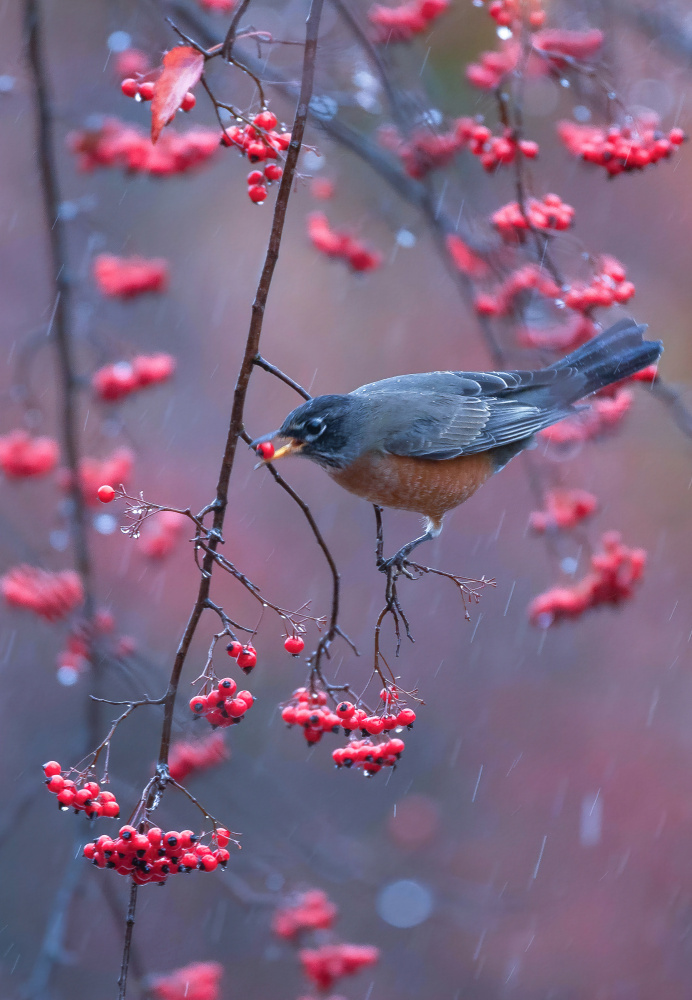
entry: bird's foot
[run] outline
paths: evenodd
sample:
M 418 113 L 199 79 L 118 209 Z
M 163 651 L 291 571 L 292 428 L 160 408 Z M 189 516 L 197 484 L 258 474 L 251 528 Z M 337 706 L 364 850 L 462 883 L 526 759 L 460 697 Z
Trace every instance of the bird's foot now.
M 412 580 L 416 577 L 412 571 L 413 565 L 406 559 L 407 552 L 401 550 L 388 559 L 380 559 L 377 564 L 379 571 L 385 573 L 390 584 L 394 584 L 400 575 L 402 575 Z

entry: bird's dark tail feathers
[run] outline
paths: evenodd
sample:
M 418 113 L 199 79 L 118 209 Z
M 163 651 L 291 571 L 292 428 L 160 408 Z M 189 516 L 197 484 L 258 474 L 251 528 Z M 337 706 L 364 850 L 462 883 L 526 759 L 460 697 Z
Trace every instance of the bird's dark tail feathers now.
M 570 368 L 574 377 L 565 379 L 562 385 L 567 391 L 566 403 L 572 403 L 612 383 L 619 381 L 656 362 L 663 351 L 663 344 L 659 341 L 644 341 L 643 334 L 647 329 L 646 325 L 638 325 L 633 319 L 623 319 L 573 352 L 549 367 L 560 372 Z

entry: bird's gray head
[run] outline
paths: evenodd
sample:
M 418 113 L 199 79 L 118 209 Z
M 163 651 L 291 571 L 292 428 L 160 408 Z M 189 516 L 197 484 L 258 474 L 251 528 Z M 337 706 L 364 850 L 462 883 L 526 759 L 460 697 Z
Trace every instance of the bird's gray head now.
M 323 395 L 309 400 L 289 414 L 279 429 L 251 443 L 255 447 L 265 441 L 284 439 L 288 442 L 277 449 L 270 461 L 290 454 L 300 454 L 326 467 L 344 468 L 356 455 L 359 436 L 356 432 L 362 415 L 357 401 L 352 396 L 340 395 Z

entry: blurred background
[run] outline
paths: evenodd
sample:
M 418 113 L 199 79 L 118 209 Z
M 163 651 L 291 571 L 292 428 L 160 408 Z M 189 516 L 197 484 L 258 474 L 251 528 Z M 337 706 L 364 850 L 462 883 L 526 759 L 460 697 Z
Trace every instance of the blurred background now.
M 543 631 L 529 625 L 526 608 L 534 595 L 561 580 L 560 557 L 527 529 L 536 502 L 521 458 L 448 519 L 442 537 L 426 547 L 425 562 L 449 571 L 496 580 L 466 622 L 452 586 L 430 577 L 400 586 L 416 642 L 404 644 L 394 670 L 424 701 L 398 769 L 369 779 L 331 767 L 331 736 L 309 753 L 299 730 L 285 728 L 276 708 L 305 678 L 304 662 L 285 653 L 279 622 L 265 616 L 255 642 L 260 660 L 248 684 L 258 701 L 244 724 L 225 733 L 231 761 L 188 782 L 195 795 L 243 839 L 226 872 L 140 890 L 131 995 L 140 995 L 145 976 L 198 960 L 218 960 L 226 968 L 223 997 L 291 998 L 307 991 L 290 947 L 271 938 L 270 914 L 285 892 L 314 885 L 327 891 L 340 908 L 339 935 L 381 948 L 380 964 L 342 987 L 346 997 L 550 1000 L 684 1000 L 692 988 L 692 621 L 690 501 L 692 445 L 661 402 L 638 386 L 634 407 L 616 434 L 563 456 L 538 456 L 549 476 L 596 493 L 602 508 L 587 532 L 559 544 L 580 577 L 603 530 L 614 528 L 650 554 L 644 581 L 631 601 Z M 230 16 L 143 0 L 48 0 L 42 6 L 74 300 L 72 319 L 80 373 L 140 353 L 171 352 L 179 363 L 174 380 L 112 408 L 80 395 L 81 448 L 98 458 L 125 444 L 137 455 L 129 491 L 161 504 L 199 509 L 212 499 L 275 194 L 259 209 L 246 196 L 247 163 L 229 149 L 187 176 L 156 179 L 109 170 L 80 174 L 65 135 L 110 114 L 147 128 L 147 108 L 121 96 L 114 64 L 118 53 L 133 46 L 157 59 L 176 42 L 165 15 L 206 44 L 223 37 Z M 474 317 L 446 269 L 424 217 L 358 157 L 333 141 L 313 121 L 294 192 L 264 325 L 261 353 L 314 393 L 339 392 L 401 372 L 494 367 Z M 60 814 L 40 785 L 45 758 L 73 764 L 81 753 L 89 675 L 61 687 L 54 666 L 68 629 L 5 608 L 0 648 L 2 898 L 0 981 L 4 997 L 112 997 L 119 964 L 127 888 L 124 879 L 73 860 L 76 840 L 91 836 L 84 817 Z M 632 313 L 666 344 L 660 372 L 683 391 L 692 379 L 690 249 L 692 166 L 686 146 L 672 161 L 611 182 L 568 155 L 554 133 L 555 122 L 586 102 L 584 95 L 543 77 L 527 81 L 524 123 L 542 151 L 533 173 L 536 192 L 556 191 L 576 209 L 574 228 L 555 245 L 561 268 L 576 269 L 583 251 L 614 254 L 638 289 L 626 311 L 602 313 L 604 323 Z M 41 195 L 35 163 L 35 112 L 22 42 L 21 4 L 0 5 L 0 286 L 3 371 L 0 433 L 22 425 L 56 435 L 56 360 L 44 334 L 53 306 Z M 117 509 L 89 510 L 97 600 L 137 646 L 125 669 L 105 672 L 101 691 L 114 699 L 161 694 L 199 582 L 187 544 L 157 563 L 121 532 Z M 685 3 L 618 6 L 610 2 L 549 4 L 549 25 L 606 31 L 605 58 L 624 106 L 653 108 L 666 127 L 690 125 L 692 18 Z M 241 445 L 233 477 L 224 553 L 277 603 L 329 613 L 329 574 L 301 513 Z M 308 463 L 295 460 L 280 469 L 312 509 L 344 575 L 342 624 L 364 655 L 336 643 L 329 671 L 360 689 L 370 676 L 373 625 L 383 602 L 383 580 L 374 567 L 374 512 Z M 451 116 L 483 114 L 495 125 L 493 96 L 466 84 L 464 66 L 498 44 L 493 20 L 468 0 L 453 0 L 450 10 L 420 41 L 387 52 L 394 85 L 412 92 L 434 126 Z M 331 114 L 368 138 L 390 119 L 380 81 L 337 7 L 325 4 L 316 87 Z M 3 485 L 0 503 L 0 571 L 24 562 L 54 570 L 71 566 L 63 496 L 51 478 Z M 432 182 L 444 212 L 484 236 L 488 214 L 514 196 L 511 175 L 489 175 L 466 153 Z M 142 708 L 123 724 L 111 747 L 112 786 L 127 814 L 151 773 L 160 735 L 160 709 Z M 102 299 L 90 278 L 91 260 L 99 252 L 169 258 L 170 292 L 125 303 Z M 317 208 L 383 253 L 383 267 L 363 276 L 317 254 L 306 236 L 306 215 Z M 269 374 L 254 372 L 246 428 L 253 437 L 277 427 L 299 399 Z M 254 26 L 285 39 L 301 38 L 307 4 L 255 1 L 247 17 Z M 210 614 L 198 631 L 184 680 L 175 738 L 199 736 L 205 723 L 189 720 L 187 684 L 200 672 L 217 620 Z M 258 607 L 230 577 L 216 573 L 211 594 L 236 619 L 255 622 Z M 219 65 L 212 72 L 219 95 L 252 110 L 253 91 L 241 74 Z M 265 79 L 300 77 L 300 48 L 275 46 L 268 54 Z M 170 789 L 158 815 L 163 826 L 198 825 L 191 803 Z M 418 532 L 415 516 L 389 512 L 384 521 L 387 553 Z M 198 92 L 198 106 L 183 127 L 214 126 L 213 110 Z M 290 123 L 294 105 L 268 86 L 272 111 Z M 525 367 L 536 360 L 506 336 L 507 361 Z M 317 202 L 310 177 L 334 181 L 334 198 Z M 229 670 L 222 647 L 216 655 L 220 677 Z M 102 709 L 103 735 L 116 710 Z

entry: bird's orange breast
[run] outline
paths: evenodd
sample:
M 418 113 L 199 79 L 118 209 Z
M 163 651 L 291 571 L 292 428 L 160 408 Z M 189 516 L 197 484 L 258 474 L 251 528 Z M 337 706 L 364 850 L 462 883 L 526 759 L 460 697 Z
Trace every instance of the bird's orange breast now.
M 360 457 L 344 469 L 328 469 L 329 475 L 346 490 L 377 505 L 420 513 L 437 521 L 447 512 L 467 500 L 494 472 L 493 462 L 486 452 L 442 461 L 427 459 L 370 453 Z

